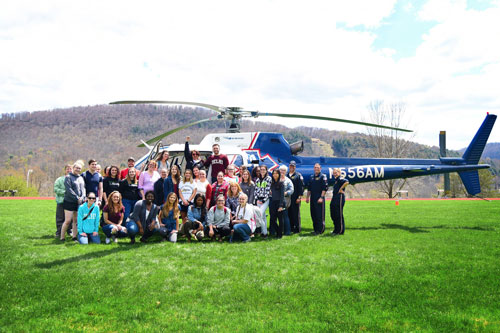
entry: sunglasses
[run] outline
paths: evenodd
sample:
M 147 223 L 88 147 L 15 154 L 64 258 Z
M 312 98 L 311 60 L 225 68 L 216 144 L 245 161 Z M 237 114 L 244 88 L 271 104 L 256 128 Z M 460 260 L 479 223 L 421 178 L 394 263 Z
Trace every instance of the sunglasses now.
M 97 198 L 95 197 L 88 197 L 88 200 L 94 200 Z

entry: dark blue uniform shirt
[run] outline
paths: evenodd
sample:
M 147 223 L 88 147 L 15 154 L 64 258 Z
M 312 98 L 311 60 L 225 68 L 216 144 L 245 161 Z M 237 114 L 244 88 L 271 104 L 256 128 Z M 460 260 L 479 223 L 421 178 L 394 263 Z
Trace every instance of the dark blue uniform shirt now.
M 309 182 L 308 189 L 310 191 L 311 195 L 311 200 L 316 200 L 320 198 L 321 196 L 322 191 L 327 191 L 328 187 L 327 178 L 325 174 L 321 173 L 318 175 L 314 175 L 316 174 L 311 175 Z
M 332 195 L 335 196 L 339 194 L 339 191 L 343 184 L 348 183 L 350 182 L 348 180 L 344 178 L 340 178 L 340 176 L 336 178 L 335 177 L 335 181 L 333 187 L 333 191 Z

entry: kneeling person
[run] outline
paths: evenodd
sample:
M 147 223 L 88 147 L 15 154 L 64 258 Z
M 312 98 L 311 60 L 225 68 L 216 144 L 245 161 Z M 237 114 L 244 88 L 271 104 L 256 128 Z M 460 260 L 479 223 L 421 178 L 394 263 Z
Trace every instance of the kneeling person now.
M 222 194 L 217 197 L 216 202 L 216 206 L 210 208 L 207 214 L 207 223 L 209 230 L 208 235 L 213 241 L 216 235 L 218 240 L 218 241 L 222 243 L 222 238 L 229 235 L 231 231 L 230 226 L 230 218 L 231 212 L 229 208 L 225 207 L 225 199 Z
M 164 227 L 160 227 L 157 218 L 159 211 L 159 207 L 154 202 L 155 196 L 153 191 L 148 191 L 145 195 L 145 199 L 138 201 L 135 205 L 132 213 L 127 220 L 127 229 L 131 238 L 131 243 L 135 243 L 135 233 L 132 234 L 131 230 L 139 230 L 139 233 L 143 235 L 140 240 L 144 242 L 156 232 L 160 233 L 165 238 L 167 235 L 167 229 Z
M 118 191 L 114 191 L 109 194 L 107 203 L 103 209 L 103 218 L 104 224 L 102 228 L 103 231 L 106 236 L 106 244 L 110 243 L 111 239 L 115 242 L 117 242 L 117 238 L 127 237 L 128 235 L 126 227 L 123 225 L 123 221 L 125 209 L 122 203 L 122 199 L 121 195 Z
M 91 192 L 87 196 L 88 201 L 82 204 L 78 209 L 77 225 L 78 233 L 78 240 L 80 244 L 87 245 L 90 238 L 93 243 L 100 244 L 100 239 L 98 233 L 100 214 L 98 206 L 96 203 L 96 197 L 95 193 Z
M 236 238 L 240 238 L 244 242 L 248 242 L 251 240 L 250 236 L 255 230 L 256 226 L 254 208 L 251 204 L 247 204 L 248 198 L 246 194 L 242 193 L 239 198 L 239 205 L 236 212 L 236 218 L 232 221 L 234 225 L 233 229 L 234 233 L 232 237 L 231 236 L 231 241 Z
M 202 194 L 196 194 L 193 201 L 193 204 L 189 206 L 188 211 L 187 217 L 187 221 L 182 224 L 181 229 L 181 234 L 187 237 L 189 243 L 191 240 L 191 236 L 195 237 L 199 241 L 203 240 L 204 234 L 204 227 L 206 223 L 206 216 L 207 214 L 205 198 Z

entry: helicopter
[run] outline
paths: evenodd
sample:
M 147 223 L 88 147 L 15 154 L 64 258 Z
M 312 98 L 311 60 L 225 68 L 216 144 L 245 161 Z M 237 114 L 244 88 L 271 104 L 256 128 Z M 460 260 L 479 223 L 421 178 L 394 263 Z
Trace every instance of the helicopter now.
M 319 116 L 278 113 L 267 113 L 256 111 L 247 111 L 240 107 L 226 107 L 194 102 L 170 101 L 134 101 L 130 100 L 113 102 L 109 104 L 164 104 L 187 105 L 206 108 L 216 112 L 215 116 L 193 122 L 166 132 L 142 143 L 139 147 L 147 147 L 150 152 L 137 161 L 136 167 L 146 166 L 150 160 L 155 158 L 165 150 L 169 151 L 171 163 L 184 166 L 184 144 L 162 145 L 161 139 L 182 129 L 208 121 L 221 120 L 231 121 L 226 133 L 215 133 L 206 135 L 198 145 L 190 145 L 190 149 L 197 149 L 204 159 L 212 154 L 212 144 L 220 144 L 222 154 L 227 155 L 229 162 L 237 167 L 245 166 L 251 170 L 256 165 L 267 165 L 269 172 L 282 165 L 288 165 L 291 161 L 295 161 L 297 171 L 301 173 L 306 181 L 314 174 L 313 167 L 317 162 L 321 165 L 330 185 L 334 183 L 333 169 L 340 169 L 341 176 L 349 180 L 350 184 L 396 179 L 457 172 L 469 194 L 475 196 L 481 192 L 478 170 L 491 167 L 487 164 L 478 164 L 481 156 L 497 117 L 489 112 L 462 157 L 442 157 L 435 159 L 382 158 L 310 157 L 298 156 L 304 147 L 303 141 L 289 144 L 282 134 L 265 132 L 240 132 L 240 119 L 245 118 L 267 116 L 274 116 L 288 118 L 301 118 L 348 123 L 407 132 L 412 130 L 352 120 Z

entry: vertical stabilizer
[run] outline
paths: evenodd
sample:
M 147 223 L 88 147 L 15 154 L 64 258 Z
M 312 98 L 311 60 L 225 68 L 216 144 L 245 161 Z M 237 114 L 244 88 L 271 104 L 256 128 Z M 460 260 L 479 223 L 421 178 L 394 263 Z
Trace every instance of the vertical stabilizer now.
M 497 116 L 488 114 L 485 119 L 481 126 L 468 147 L 465 152 L 462 158 L 466 161 L 467 164 L 478 164 L 481 156 L 490 134 L 494 124 Z
M 467 171 L 458 173 L 467 191 L 470 195 L 476 195 L 480 193 L 481 191 L 478 172 L 477 170 L 473 170 L 471 171 Z

